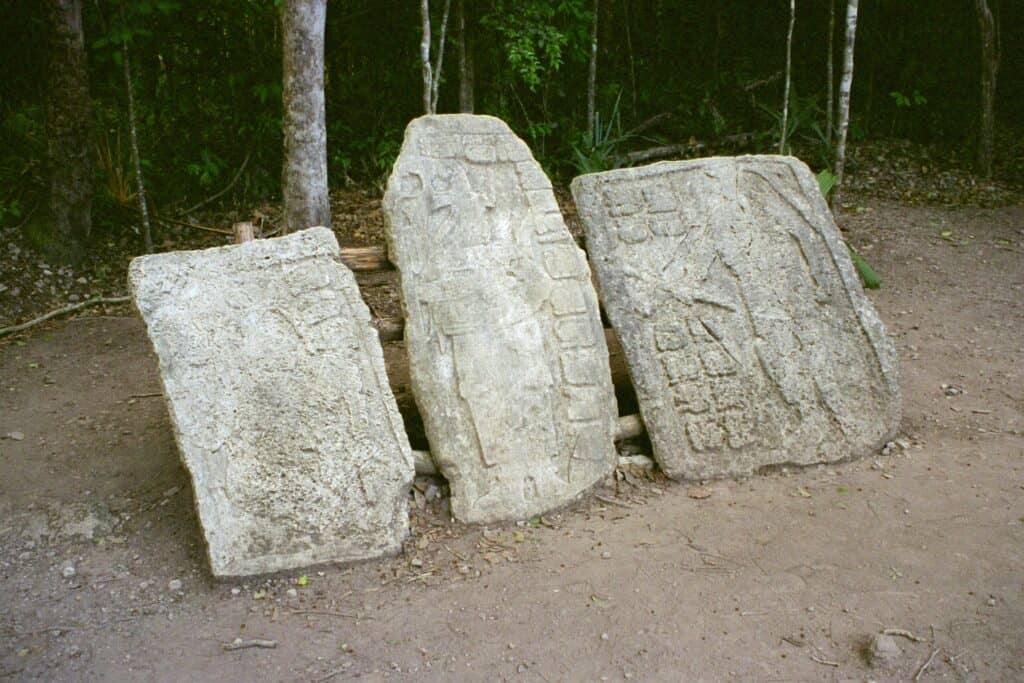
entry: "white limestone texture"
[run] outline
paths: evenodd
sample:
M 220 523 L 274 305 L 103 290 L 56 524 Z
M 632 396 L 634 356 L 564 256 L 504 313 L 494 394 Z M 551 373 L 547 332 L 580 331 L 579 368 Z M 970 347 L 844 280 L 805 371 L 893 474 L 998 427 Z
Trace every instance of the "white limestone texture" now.
M 159 360 L 160 372 L 180 453 L 191 476 L 213 575 L 223 577 L 269 573 L 328 562 L 358 560 L 398 552 L 408 532 L 407 495 L 414 474 L 411 450 L 385 372 L 381 345 L 351 273 L 341 262 L 339 245 L 331 231 L 320 226 L 283 237 L 212 249 L 145 256 L 132 260 L 128 279 Z
M 897 354 L 876 312 L 865 295 L 847 250 L 810 170 L 794 157 L 749 156 L 662 163 L 577 177 L 571 185 L 603 302 L 624 351 L 655 456 L 665 473 L 678 479 L 704 479 L 749 474 L 767 466 L 831 462 L 874 453 L 897 432 L 901 411 Z
M 424 422 L 434 460 L 451 485 L 453 515 L 462 521 L 482 523 L 532 517 L 573 501 L 612 471 L 617 458 L 613 443 L 616 409 L 607 349 L 588 263 L 566 228 L 549 181 L 526 145 L 498 118 L 469 115 L 437 115 L 418 118 L 409 125 L 384 198 L 389 252 L 400 272 L 412 388 Z

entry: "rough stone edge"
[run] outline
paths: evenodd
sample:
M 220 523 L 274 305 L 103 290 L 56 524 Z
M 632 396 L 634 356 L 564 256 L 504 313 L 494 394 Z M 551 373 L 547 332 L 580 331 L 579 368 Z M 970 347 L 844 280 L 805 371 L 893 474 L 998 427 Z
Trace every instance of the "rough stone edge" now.
M 572 180 L 570 188 L 576 206 L 588 203 L 587 193 L 596 198 L 596 188 L 602 181 L 618 179 L 641 180 L 647 177 L 660 175 L 669 170 L 687 170 L 708 163 L 726 163 L 738 165 L 745 161 L 770 162 L 789 166 L 812 208 L 829 217 L 825 225 L 811 225 L 827 246 L 867 341 L 871 344 L 880 372 L 889 392 L 882 436 L 862 452 L 852 452 L 846 457 L 828 462 L 840 462 L 858 459 L 879 450 L 898 433 L 902 418 L 902 400 L 898 354 L 874 305 L 866 295 L 843 238 L 813 174 L 805 163 L 796 157 L 776 155 L 744 155 L 733 157 L 716 156 L 680 161 L 668 161 L 577 176 Z M 780 462 L 761 466 L 744 472 L 724 473 L 712 478 L 725 478 L 750 474 L 762 469 L 785 466 L 809 467 L 816 463 Z M 662 470 L 673 479 L 684 480 L 691 478 L 677 467 L 669 467 L 656 457 Z M 623 353 L 631 379 L 635 384 L 633 364 L 629 353 Z M 589 241 L 589 224 L 580 212 L 585 238 Z M 601 278 L 597 277 L 597 292 L 603 303 Z M 643 402 L 638 401 L 641 417 L 645 412 Z M 648 431 L 652 429 L 651 422 L 645 419 Z
M 509 133 L 519 139 L 529 152 L 531 160 L 540 166 L 528 145 L 520 139 L 504 120 L 495 116 L 475 114 L 436 114 L 419 116 L 410 121 L 404 130 L 402 145 L 396 159 L 408 150 L 411 156 L 417 152 L 411 148 L 410 134 L 414 127 L 425 123 L 428 118 L 443 126 L 458 119 L 471 118 L 480 122 L 483 132 L 496 134 Z M 598 340 L 607 358 L 609 383 L 612 405 L 612 424 L 609 434 L 612 452 L 616 456 L 610 459 L 604 477 L 613 473 L 618 463 L 618 452 L 614 440 L 615 426 L 618 414 L 614 385 L 611 378 L 610 357 L 600 318 L 600 294 L 594 283 L 596 279 L 586 252 L 572 241 L 577 250 L 583 251 L 588 280 L 594 293 L 598 325 L 602 331 Z M 402 277 L 403 267 L 393 235 L 391 218 L 388 203 L 392 179 L 398 168 L 397 160 L 389 176 L 382 204 L 385 227 L 384 231 L 388 254 L 392 255 L 394 267 Z M 590 496 L 603 480 L 599 476 L 594 483 L 538 514 L 549 514 L 576 504 Z M 433 429 L 429 411 L 424 411 L 419 397 L 418 382 L 410 361 L 410 381 L 414 401 L 423 420 L 428 443 Z M 428 452 L 436 470 L 447 479 L 466 475 L 456 474 L 450 470 L 458 471 L 458 466 L 441 468 L 432 448 Z M 509 518 L 460 519 L 466 524 L 485 524 L 508 522 Z M 400 280 L 398 289 L 404 318 L 408 320 L 409 310 L 406 303 L 405 292 Z M 570 236 L 564 215 L 560 209 L 563 225 Z M 406 354 L 409 355 L 408 345 L 406 340 Z
M 370 553 L 339 560 L 324 559 L 311 563 L 247 571 L 243 568 L 229 571 L 216 565 L 207 541 L 199 499 L 195 492 L 200 485 L 198 473 L 191 468 L 180 445 L 181 437 L 177 415 L 164 381 L 163 360 L 155 350 L 145 317 L 139 306 L 136 282 L 147 263 L 170 258 L 183 259 L 189 255 L 214 251 L 226 253 L 236 249 L 255 249 L 268 240 L 255 240 L 241 244 L 144 255 L 131 259 L 128 271 L 128 280 L 133 306 L 146 327 L 147 338 L 159 365 L 158 377 L 169 418 L 180 463 L 188 473 L 192 488 L 192 498 L 209 569 L 213 578 L 219 580 L 275 575 L 290 571 L 326 566 L 348 565 L 372 559 L 397 555 L 401 552 L 410 532 L 408 520 L 408 502 L 406 497 L 400 497 L 397 517 L 406 519 L 401 532 L 381 553 Z M 411 448 L 397 404 L 387 378 L 382 346 L 368 308 L 360 295 L 358 299 L 359 306 L 351 302 L 361 325 L 360 334 L 364 342 L 368 341 L 368 353 L 378 382 L 386 391 L 384 396 L 385 410 L 393 430 L 397 430 L 396 437 L 406 464 L 407 475 L 404 488 L 410 487 L 415 477 L 414 461 Z M 340 266 L 341 276 L 359 293 L 356 279 L 350 269 L 342 262 L 336 237 L 330 229 L 320 226 L 297 232 L 322 231 L 331 236 L 325 254 Z

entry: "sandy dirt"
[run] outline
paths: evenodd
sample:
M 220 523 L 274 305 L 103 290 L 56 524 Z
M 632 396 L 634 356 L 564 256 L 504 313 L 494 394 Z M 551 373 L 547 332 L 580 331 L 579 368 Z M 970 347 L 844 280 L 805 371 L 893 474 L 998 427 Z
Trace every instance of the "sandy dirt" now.
M 870 293 L 901 352 L 905 414 L 900 437 L 889 453 L 838 465 L 768 472 L 742 481 L 674 483 L 639 470 L 622 471 L 591 501 L 535 520 L 487 528 L 463 526 L 448 520 L 443 482 L 419 478 L 412 499 L 414 533 L 400 557 L 345 567 L 330 566 L 258 580 L 215 582 L 208 572 L 187 474 L 179 462 L 144 327 L 130 312 L 50 322 L 0 344 L 0 680 L 135 681 L 520 680 L 1024 680 L 1024 208 L 970 209 L 915 207 L 864 199 L 842 220 L 847 235 L 883 278 L 883 289 Z M 892 659 L 870 663 L 870 640 L 883 629 L 901 629 Z M 388 350 L 392 379 L 408 418 L 414 418 L 398 345 Z M 275 648 L 222 649 L 237 638 L 275 641 Z M 368 299 L 385 308 L 392 290 L 385 281 Z

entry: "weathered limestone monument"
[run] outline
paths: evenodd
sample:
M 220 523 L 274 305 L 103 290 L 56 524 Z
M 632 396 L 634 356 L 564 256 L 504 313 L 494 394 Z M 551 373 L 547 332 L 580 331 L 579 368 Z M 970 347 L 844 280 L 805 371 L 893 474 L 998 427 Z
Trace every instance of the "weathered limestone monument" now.
M 571 501 L 609 473 L 617 462 L 612 440 L 616 413 L 606 344 L 587 262 L 567 231 L 547 178 L 527 147 L 501 120 L 486 116 L 444 115 L 418 118 L 409 125 L 384 198 L 390 255 L 400 269 L 412 387 L 424 422 L 434 460 L 451 485 L 453 514 L 462 521 L 479 522 L 527 518 Z
M 412 454 L 384 369 L 382 349 L 351 272 L 340 263 L 338 245 L 330 229 L 314 228 L 283 237 L 200 251 L 170 253 L 136 258 L 130 266 L 130 285 L 155 349 L 177 441 L 191 477 L 214 575 L 235 576 L 272 572 L 324 562 L 363 559 L 398 551 L 408 531 L 407 494 L 413 475 Z
M 678 478 L 700 479 L 750 473 L 770 464 L 827 462 L 871 453 L 894 435 L 901 417 L 896 352 L 871 304 L 865 296 L 845 246 L 809 169 L 796 159 L 769 155 L 663 163 L 578 177 L 571 184 L 605 307 L 624 349 L 654 453 L 666 474 Z

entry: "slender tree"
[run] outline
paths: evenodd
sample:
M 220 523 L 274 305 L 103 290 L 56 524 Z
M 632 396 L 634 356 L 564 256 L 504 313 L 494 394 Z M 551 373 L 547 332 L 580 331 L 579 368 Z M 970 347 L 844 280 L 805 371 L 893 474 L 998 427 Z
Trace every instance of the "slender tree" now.
M 142 243 L 145 247 L 145 254 L 153 254 L 153 231 L 150 227 L 150 206 L 145 200 L 145 184 L 142 180 L 142 158 L 138 151 L 138 126 L 135 119 L 135 96 L 131 81 L 131 61 L 128 54 L 128 41 L 121 40 L 121 66 L 125 79 L 125 92 L 128 98 L 128 136 L 131 141 L 131 161 L 135 176 L 135 195 L 138 199 L 138 215 L 142 222 Z M 122 16 L 124 16 L 124 5 L 122 5 Z
M 137 132 L 137 122 L 135 110 L 130 58 L 127 41 L 122 40 L 122 63 L 128 107 L 129 132 L 132 155 L 133 167 L 136 183 L 136 192 L 139 205 L 145 251 L 150 254 L 153 250 L 152 234 L 149 217 L 149 212 L 142 172 L 141 158 Z M 122 3 L 121 8 L 122 22 L 124 18 L 124 7 Z
M 841 198 L 846 150 L 846 141 L 849 123 L 850 99 L 853 76 L 854 58 L 858 5 L 858 0 L 848 0 L 846 20 L 846 40 L 844 50 L 843 70 L 840 85 L 838 105 L 838 135 L 836 147 L 835 172 L 835 182 L 832 193 L 831 205 L 833 213 L 837 218 L 841 210 Z
M 288 232 L 320 225 L 330 227 L 331 221 L 328 189 L 324 86 L 324 40 L 327 0 L 284 0 L 282 4 L 284 147 L 283 186 L 284 210 L 284 230 Z
M 990 178 L 992 174 L 994 135 L 994 111 L 996 86 L 1001 54 L 1000 44 L 999 25 L 990 8 L 987 0 L 975 0 L 974 4 L 979 24 L 981 43 L 981 86 L 980 129 L 978 138 L 977 161 L 977 171 L 986 178 Z
M 779 154 L 785 153 L 788 130 L 788 121 L 792 68 L 792 43 L 796 9 L 795 0 L 790 0 L 790 16 L 787 35 L 784 97 L 782 119 L 782 128 L 780 136 L 779 149 Z
M 50 25 L 48 72 L 47 139 L 50 180 L 49 208 L 53 225 L 53 235 L 61 250 L 75 255 L 91 232 L 92 169 L 89 148 L 91 109 L 81 13 L 81 0 L 48 0 L 48 14 Z
M 834 44 L 835 22 L 835 0 L 829 0 L 829 18 L 827 44 L 827 58 L 826 62 L 827 76 L 826 121 L 826 146 L 831 149 L 834 133 L 834 123 L 833 119 L 835 94 L 834 89 Z
M 595 135 L 596 111 L 596 81 L 598 46 L 598 25 L 600 5 L 600 0 L 594 0 L 593 7 L 593 15 L 590 38 L 590 54 L 588 74 L 587 103 L 587 138 L 590 145 L 594 146 L 596 142 Z
M 420 49 L 421 53 L 423 88 L 423 105 L 425 114 L 432 114 L 432 68 L 430 58 L 431 34 L 429 0 L 421 0 L 421 11 L 422 29 Z
M 457 0 L 457 14 L 459 37 L 458 53 L 459 61 L 459 112 L 468 113 L 474 113 L 474 79 L 472 58 L 472 51 L 468 43 L 469 37 L 466 28 L 465 4 L 467 0 Z
M 431 88 L 430 111 L 431 114 L 436 113 L 439 93 L 439 88 L 443 65 L 447 31 L 451 0 L 445 0 L 438 44 L 438 50 L 435 64 L 433 68 Z

